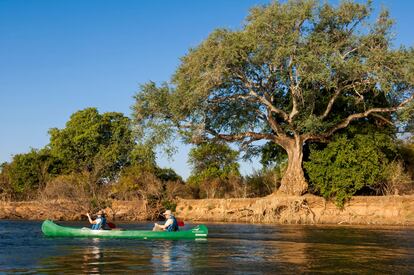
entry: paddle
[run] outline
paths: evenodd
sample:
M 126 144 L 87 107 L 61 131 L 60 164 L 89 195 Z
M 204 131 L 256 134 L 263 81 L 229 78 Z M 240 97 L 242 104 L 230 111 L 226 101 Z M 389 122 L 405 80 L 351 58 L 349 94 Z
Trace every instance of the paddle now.
M 177 222 L 178 226 L 183 227 L 185 225 L 183 221 L 181 220 L 177 220 Z
M 106 224 L 107 224 L 109 228 L 113 229 L 117 227 L 116 226 L 114 223 L 110 222 L 106 222 Z

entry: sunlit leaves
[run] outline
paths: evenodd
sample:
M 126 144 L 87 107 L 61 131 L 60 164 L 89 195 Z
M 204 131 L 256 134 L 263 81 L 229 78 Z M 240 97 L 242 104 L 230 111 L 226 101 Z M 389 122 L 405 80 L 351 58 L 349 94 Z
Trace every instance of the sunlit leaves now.
M 231 149 L 228 145 L 221 143 L 203 143 L 190 150 L 188 163 L 192 166 L 192 172 L 188 181 L 190 184 L 197 185 L 204 181 L 219 179 L 223 180 L 232 175 L 239 175 L 239 166 L 237 162 L 238 152 Z
M 129 156 L 130 152 L 134 146 L 134 141 L 129 118 L 120 113 L 111 112 L 102 114 L 99 114 L 96 108 L 87 108 L 73 114 L 67 123 L 65 128 L 61 129 L 54 128 L 50 130 L 50 146 L 52 154 L 63 162 L 66 172 L 77 172 L 85 170 L 90 171 L 99 167 L 100 172 L 102 177 L 106 177 L 113 178 L 119 171 L 124 166 L 130 161 Z
M 392 138 L 388 134 L 373 130 L 373 128 L 369 128 L 363 131 L 356 129 L 357 133 L 351 131 L 347 134 L 339 134 L 322 150 L 315 147 L 311 146 L 310 159 L 303 164 L 309 177 L 310 183 L 314 190 L 326 198 L 335 198 L 337 204 L 343 206 L 344 202 L 358 191 L 365 187 L 374 185 L 384 179 L 384 172 L 387 165 L 395 155 L 396 151 L 396 145 Z

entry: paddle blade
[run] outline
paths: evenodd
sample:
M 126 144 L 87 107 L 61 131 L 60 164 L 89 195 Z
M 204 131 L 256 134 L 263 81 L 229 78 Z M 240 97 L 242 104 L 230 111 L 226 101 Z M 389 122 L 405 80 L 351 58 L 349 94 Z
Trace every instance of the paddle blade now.
M 184 226 L 184 222 L 180 220 L 177 221 L 178 225 L 179 226 L 181 227 Z
M 107 223 L 108 227 L 112 229 L 117 227 L 116 226 L 114 223 L 108 222 Z

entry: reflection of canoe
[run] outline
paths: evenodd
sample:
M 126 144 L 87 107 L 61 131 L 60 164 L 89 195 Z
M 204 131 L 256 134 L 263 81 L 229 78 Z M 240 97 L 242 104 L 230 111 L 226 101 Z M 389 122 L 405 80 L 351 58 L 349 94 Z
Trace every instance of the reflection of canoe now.
M 42 231 L 46 236 L 53 237 L 81 237 L 104 238 L 123 238 L 146 239 L 198 239 L 207 238 L 208 230 L 205 225 L 199 225 L 189 230 L 180 231 L 176 232 L 156 231 L 136 230 L 92 230 L 88 228 L 77 228 L 60 226 L 49 220 L 45 220 L 42 225 Z

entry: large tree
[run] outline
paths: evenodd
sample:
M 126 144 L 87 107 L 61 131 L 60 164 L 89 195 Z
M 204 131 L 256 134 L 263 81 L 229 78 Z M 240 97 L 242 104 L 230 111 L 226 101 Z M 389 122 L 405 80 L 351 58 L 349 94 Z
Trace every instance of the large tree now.
M 262 140 L 272 141 L 282 147 L 288 154 L 288 166 L 279 190 L 283 193 L 300 195 L 305 192 L 308 186 L 302 169 L 303 147 L 306 142 L 327 142 L 334 133 L 357 120 L 380 120 L 390 123 L 393 118 L 392 113 L 412 104 L 414 79 L 414 49 L 396 48 L 392 45 L 392 22 L 387 11 L 382 11 L 377 19 L 372 24 L 370 19 L 371 9 L 370 2 L 363 4 L 344 1 L 337 7 L 310 0 L 298 0 L 285 3 L 273 2 L 269 5 L 253 8 L 241 30 L 217 29 L 197 47 L 192 49 L 183 58 L 172 80 L 172 85 L 166 84 L 159 87 L 153 83 L 144 84 L 136 97 L 135 112 L 138 124 L 145 135 L 166 141 L 174 128 L 191 142 L 212 138 L 217 138 L 246 145 Z
M 98 172 L 98 177 L 109 178 L 111 179 L 118 175 L 120 169 L 131 162 L 130 155 L 135 145 L 132 132 L 130 119 L 121 113 L 111 112 L 100 114 L 96 108 L 87 108 L 71 115 L 70 120 L 66 123 L 66 127 L 62 129 L 52 128 L 49 132 L 51 137 L 49 146 L 52 154 L 61 160 L 63 164 L 65 172 L 93 171 Z

